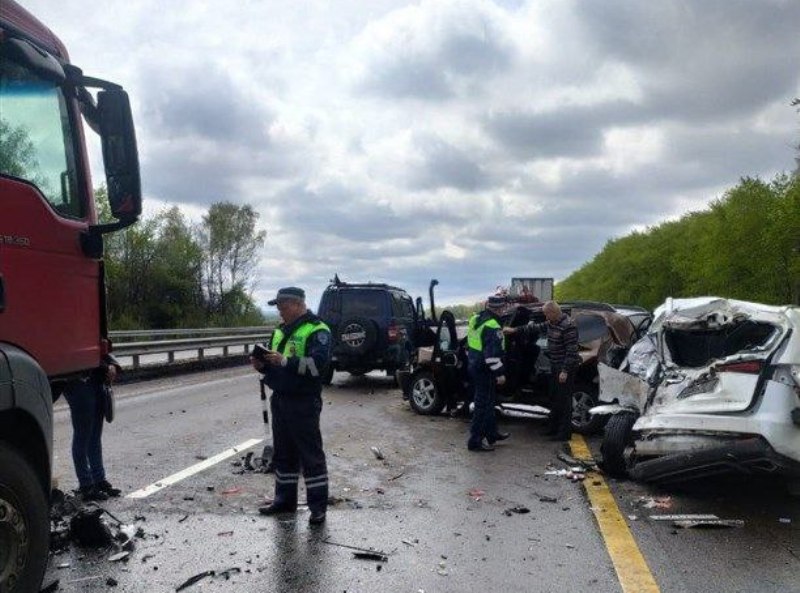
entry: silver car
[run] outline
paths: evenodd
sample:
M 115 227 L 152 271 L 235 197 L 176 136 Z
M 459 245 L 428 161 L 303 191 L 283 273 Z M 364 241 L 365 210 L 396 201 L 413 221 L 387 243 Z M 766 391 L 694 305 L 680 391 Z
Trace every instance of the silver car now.
M 774 306 L 712 297 L 668 300 L 656 310 L 648 333 L 633 346 L 619 370 L 599 365 L 599 406 L 592 409 L 592 414 L 611 414 L 602 445 L 605 471 L 613 475 L 628 475 L 637 480 L 667 483 L 731 472 L 771 472 L 800 478 L 800 307 Z

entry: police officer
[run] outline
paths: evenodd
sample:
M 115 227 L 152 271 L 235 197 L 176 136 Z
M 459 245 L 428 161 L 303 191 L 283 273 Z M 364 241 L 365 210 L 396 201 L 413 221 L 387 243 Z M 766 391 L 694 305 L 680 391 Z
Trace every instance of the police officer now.
M 503 359 L 503 339 L 498 312 L 508 303 L 504 296 L 490 296 L 487 301 L 484 311 L 475 314 L 469 319 L 467 336 L 468 356 L 468 372 L 474 388 L 474 409 L 471 423 L 468 447 L 469 451 L 494 451 L 493 443 L 507 439 L 511 434 L 498 432 L 494 410 L 496 395 L 496 385 L 503 385 L 505 381 Z
M 325 521 L 328 496 L 328 475 L 319 422 L 322 408 L 321 392 L 322 388 L 321 377 L 329 363 L 331 343 L 329 327 L 306 308 L 304 291 L 296 286 L 280 289 L 269 305 L 276 305 L 283 322 L 273 334 L 269 350 L 262 358 L 252 357 L 253 366 L 264 375 L 263 381 L 273 392 L 271 403 L 274 449 L 275 495 L 272 504 L 259 508 L 260 514 L 269 515 L 296 511 L 298 483 L 301 469 L 304 477 L 310 514 L 309 524 L 320 524 Z

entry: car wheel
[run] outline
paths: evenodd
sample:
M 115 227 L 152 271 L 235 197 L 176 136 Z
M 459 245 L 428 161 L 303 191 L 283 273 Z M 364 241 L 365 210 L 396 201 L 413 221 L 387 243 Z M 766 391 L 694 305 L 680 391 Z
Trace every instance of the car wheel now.
M 601 452 L 603 460 L 603 470 L 612 477 L 621 478 L 628 477 L 628 468 L 625 453 L 627 448 L 633 443 L 632 434 L 632 428 L 637 418 L 634 413 L 619 413 L 611 416 L 606 425 L 605 432 L 601 446 Z
M 410 391 L 410 403 L 412 408 L 418 413 L 422 415 L 432 415 L 439 414 L 442 410 L 445 403 L 444 398 L 434 379 L 433 375 L 428 371 L 422 371 L 417 373 L 412 377 Z
M 44 574 L 48 557 L 49 537 L 49 520 L 47 500 L 31 466 L 20 454 L 0 443 L 0 591 L 12 593 L 22 593 L 30 591 L 38 591 Z
M 602 428 L 606 418 L 603 416 L 592 415 L 590 411 L 597 403 L 596 390 L 585 386 L 578 386 L 573 393 L 572 420 L 572 426 L 574 431 L 582 434 L 592 434 L 597 432 Z

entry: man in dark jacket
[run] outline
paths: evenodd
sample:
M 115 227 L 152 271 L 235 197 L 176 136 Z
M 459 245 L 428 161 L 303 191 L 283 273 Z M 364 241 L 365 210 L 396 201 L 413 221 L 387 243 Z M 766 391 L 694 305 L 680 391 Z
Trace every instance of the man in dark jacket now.
M 259 508 L 260 514 L 269 515 L 295 511 L 297 506 L 297 492 L 301 468 L 304 476 L 310 513 L 309 524 L 320 524 L 325 521 L 328 496 L 328 481 L 326 461 L 320 429 L 322 376 L 329 362 L 331 342 L 329 327 L 306 308 L 304 291 L 296 286 L 279 289 L 277 297 L 268 304 L 277 306 L 283 322 L 273 334 L 269 350 L 261 357 L 252 357 L 253 366 L 264 375 L 263 382 L 273 390 L 271 405 L 274 448 L 275 497 L 270 505 Z
M 548 433 L 554 441 L 569 441 L 572 433 L 572 405 L 575 377 L 581 359 L 578 353 L 578 339 L 576 326 L 570 317 L 562 312 L 558 304 L 549 300 L 542 308 L 547 321 L 538 324 L 533 322 L 517 328 L 503 328 L 504 335 L 513 335 L 520 333 L 534 339 L 543 332 L 546 332 L 548 347 L 547 351 L 551 364 L 550 390 L 552 402 Z
M 506 304 L 506 297 L 492 296 L 487 301 L 485 310 L 472 316 L 469 321 L 467 337 L 468 355 L 468 372 L 474 388 L 474 407 L 467 449 L 471 451 L 492 451 L 494 442 L 510 437 L 509 433 L 500 433 L 497 428 L 494 409 L 496 397 L 496 385 L 503 385 L 505 381 L 503 358 L 503 338 L 498 313 Z

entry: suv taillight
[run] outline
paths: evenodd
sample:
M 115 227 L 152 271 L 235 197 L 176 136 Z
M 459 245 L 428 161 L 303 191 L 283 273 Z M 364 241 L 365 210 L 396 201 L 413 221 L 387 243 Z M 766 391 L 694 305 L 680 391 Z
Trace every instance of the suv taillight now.
M 717 373 L 724 372 L 731 372 L 747 374 L 758 374 L 761 372 L 763 365 L 762 361 L 755 360 L 753 361 L 749 361 L 735 362 L 718 366 L 716 369 Z
M 397 342 L 400 338 L 401 334 L 401 328 L 396 325 L 390 325 L 387 330 L 387 334 L 388 340 L 391 343 Z

